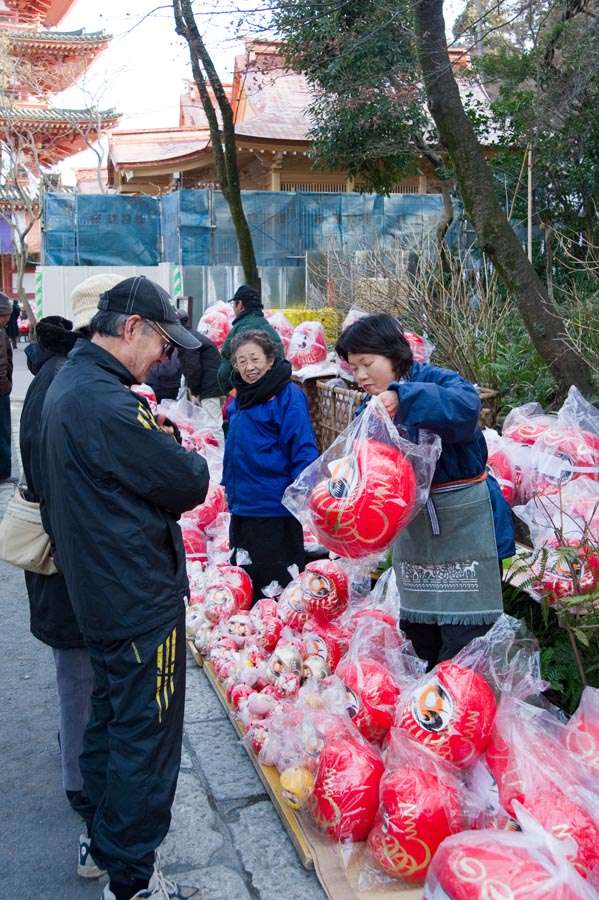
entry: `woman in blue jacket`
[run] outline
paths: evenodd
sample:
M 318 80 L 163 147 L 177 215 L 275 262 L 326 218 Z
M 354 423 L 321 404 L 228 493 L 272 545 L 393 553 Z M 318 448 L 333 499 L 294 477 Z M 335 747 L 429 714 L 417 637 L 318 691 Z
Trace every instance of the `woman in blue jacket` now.
M 299 386 L 291 382 L 291 364 L 279 357 L 277 347 L 267 333 L 249 328 L 235 336 L 231 344 L 232 379 L 235 395 L 227 410 L 229 424 L 225 446 L 222 482 L 225 486 L 231 518 L 230 537 L 233 563 L 244 567 L 252 579 L 255 601 L 263 595 L 261 590 L 276 581 L 283 588 L 291 581 L 290 566 L 296 565 L 301 572 L 304 567 L 303 527 L 281 503 L 284 491 L 306 466 L 318 457 L 318 449 L 310 421 L 306 396 Z
M 487 446 L 478 422 L 481 404 L 476 388 L 455 371 L 413 361 L 411 350 L 398 322 L 389 314 L 376 314 L 359 319 L 342 333 L 335 348 L 339 356 L 348 362 L 357 383 L 369 396 L 378 396 L 396 425 L 407 428 L 410 439 L 417 442 L 417 428 L 439 434 L 443 446 L 434 472 L 429 499 L 425 507 L 394 542 L 392 559 L 401 600 L 400 626 L 413 643 L 416 653 L 432 667 L 439 661 L 452 657 L 470 640 L 485 633 L 502 612 L 501 560 L 514 554 L 515 548 L 511 512 L 495 479 L 486 471 Z

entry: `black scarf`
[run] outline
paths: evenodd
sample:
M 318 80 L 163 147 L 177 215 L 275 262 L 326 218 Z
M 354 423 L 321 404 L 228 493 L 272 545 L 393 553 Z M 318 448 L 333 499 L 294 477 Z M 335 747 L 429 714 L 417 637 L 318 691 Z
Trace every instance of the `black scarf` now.
M 234 372 L 233 379 L 233 385 L 236 391 L 236 399 L 238 407 L 241 410 L 263 403 L 284 389 L 291 379 L 291 365 L 287 359 L 276 358 L 273 365 L 259 380 L 252 384 L 248 384 L 243 380 L 238 372 Z

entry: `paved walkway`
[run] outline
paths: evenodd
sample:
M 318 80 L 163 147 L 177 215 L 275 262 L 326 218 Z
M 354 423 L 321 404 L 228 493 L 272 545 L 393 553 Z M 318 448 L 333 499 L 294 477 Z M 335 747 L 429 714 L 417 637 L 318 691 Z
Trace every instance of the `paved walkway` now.
M 326 896 L 313 872 L 304 869 L 229 719 L 202 672 L 189 653 L 187 677 L 187 695 L 183 758 L 171 829 L 161 849 L 164 871 L 171 877 L 201 886 L 205 900 L 324 900 Z M 38 642 L 29 632 L 29 615 L 23 572 L 0 561 L 2 625 L 0 632 L 0 682 L 3 688 L 0 709 L 0 898 L 26 900 L 51 897 L 60 900 L 100 900 L 101 883 L 84 881 L 76 876 L 77 843 L 81 822 L 68 805 L 62 788 L 57 736 L 57 702 L 51 649 Z M 13 395 L 13 431 L 17 437 L 20 408 L 29 380 L 21 345 L 15 353 L 16 368 Z M 0 516 L 14 491 L 14 485 L 0 484 Z M 12 473 L 18 475 L 18 459 Z

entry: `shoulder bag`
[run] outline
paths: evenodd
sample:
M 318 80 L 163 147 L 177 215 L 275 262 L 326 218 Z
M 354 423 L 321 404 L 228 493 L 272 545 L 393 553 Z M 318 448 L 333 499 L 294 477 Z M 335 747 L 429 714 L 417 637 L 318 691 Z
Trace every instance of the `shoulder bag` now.
M 46 576 L 56 574 L 58 570 L 51 555 L 51 541 L 42 524 L 39 502 L 28 501 L 23 495 L 27 488 L 23 482 L 18 485 L 14 496 L 10 501 L 0 525 L 0 559 L 25 570 Z

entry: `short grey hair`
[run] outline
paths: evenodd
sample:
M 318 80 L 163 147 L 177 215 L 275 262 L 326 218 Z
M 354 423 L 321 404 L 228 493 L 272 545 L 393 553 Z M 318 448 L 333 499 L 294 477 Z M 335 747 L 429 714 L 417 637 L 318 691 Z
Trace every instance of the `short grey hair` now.
M 122 336 L 126 322 L 130 315 L 118 312 L 100 310 L 95 314 L 90 323 L 90 328 L 92 336 L 96 334 L 105 336 L 118 337 Z M 146 334 L 151 330 L 151 324 L 146 320 L 142 318 L 143 328 L 143 333 Z
M 231 341 L 230 354 L 231 361 L 234 362 L 235 357 L 240 347 L 248 343 L 254 343 L 261 347 L 265 354 L 268 360 L 275 359 L 278 355 L 278 350 L 277 346 L 270 336 L 265 331 L 257 329 L 242 329 L 233 336 Z

